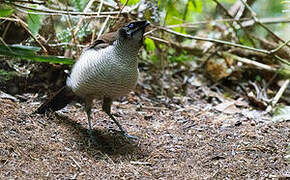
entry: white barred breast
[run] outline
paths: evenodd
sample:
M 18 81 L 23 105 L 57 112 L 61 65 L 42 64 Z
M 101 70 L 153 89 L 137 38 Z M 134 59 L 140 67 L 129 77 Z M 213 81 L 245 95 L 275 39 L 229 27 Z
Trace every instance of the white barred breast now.
M 70 76 L 67 80 L 67 86 L 70 87 L 75 94 L 81 97 L 91 96 L 97 98 L 109 97 L 113 99 L 127 94 L 129 92 L 135 88 L 137 81 L 138 77 L 137 56 L 137 52 L 136 55 L 132 55 L 131 53 L 125 54 L 118 53 L 118 49 L 113 45 L 105 48 L 97 50 L 93 49 L 89 49 L 84 51 L 78 60 L 73 67 Z

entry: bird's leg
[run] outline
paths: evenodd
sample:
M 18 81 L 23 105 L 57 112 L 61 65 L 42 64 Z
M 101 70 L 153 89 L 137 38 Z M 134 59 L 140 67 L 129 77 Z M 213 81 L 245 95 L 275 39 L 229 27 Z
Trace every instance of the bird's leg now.
M 88 132 L 90 136 L 90 137 L 94 143 L 96 141 L 94 137 L 93 136 L 92 129 L 91 120 L 91 116 L 92 100 L 90 99 L 86 99 L 85 102 L 85 110 L 87 115 L 89 128 Z
M 119 128 L 121 132 L 125 137 L 130 138 L 137 139 L 137 137 L 129 135 L 127 132 L 115 118 L 111 113 L 111 111 L 112 99 L 108 98 L 104 98 L 103 102 L 103 106 L 102 107 L 103 111 L 107 112 L 106 113 L 114 122 Z

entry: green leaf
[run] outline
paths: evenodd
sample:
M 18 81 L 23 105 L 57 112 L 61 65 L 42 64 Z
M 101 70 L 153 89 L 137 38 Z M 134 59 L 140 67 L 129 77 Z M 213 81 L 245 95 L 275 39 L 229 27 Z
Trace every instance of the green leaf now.
M 30 46 L 21 46 L 9 45 L 8 47 L 1 45 L 0 46 L 0 55 L 1 55 L 18 58 L 28 60 L 30 61 L 41 62 L 57 63 L 64 64 L 73 64 L 75 60 L 68 58 L 56 56 L 42 56 L 34 54 L 41 48 Z
M 34 36 L 38 35 L 39 30 L 41 26 L 42 18 L 44 16 L 37 14 L 28 13 L 27 20 L 28 27 Z M 28 11 L 31 12 L 33 11 Z
M 0 12 L 0 17 L 6 17 L 10 16 L 13 12 L 14 10 L 8 7 L 4 8 L 1 7 Z
M 189 13 L 191 12 L 202 13 L 202 0 L 191 0 L 189 3 L 188 11 Z
M 154 41 L 148 38 L 145 38 L 145 41 L 144 41 L 146 45 L 146 50 L 149 51 L 154 51 L 156 47 L 155 48 L 155 44 Z
M 127 5 L 131 6 L 129 5 L 134 5 L 138 3 L 140 0 L 128 0 L 128 1 Z M 126 0 L 120 0 L 120 2 L 124 5 L 126 2 Z
M 279 106 L 274 109 L 273 118 L 272 120 L 276 122 L 284 121 L 289 120 L 290 120 L 290 106 Z
M 4 69 L 0 69 L 0 83 L 4 83 L 5 82 L 13 79 L 17 74 L 17 72 L 13 71 L 7 71 Z
M 12 48 L 11 47 L 19 52 L 22 51 L 24 51 L 24 53 L 30 53 L 28 52 L 35 53 L 37 52 L 42 49 L 39 47 L 32 46 L 28 46 L 17 44 L 13 44 L 8 47 Z

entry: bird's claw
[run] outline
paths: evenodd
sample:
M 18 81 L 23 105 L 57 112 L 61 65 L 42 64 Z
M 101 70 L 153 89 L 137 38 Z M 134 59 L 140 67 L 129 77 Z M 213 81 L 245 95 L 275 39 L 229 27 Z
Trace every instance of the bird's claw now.
M 89 133 L 91 143 L 94 145 L 98 145 L 96 137 L 94 136 L 92 130 L 88 130 L 88 135 Z
M 113 132 L 122 134 L 125 138 L 133 140 L 137 140 L 140 139 L 136 136 L 134 136 L 129 134 L 125 131 L 120 131 L 113 129 L 108 129 Z
M 126 139 L 139 140 L 139 138 L 137 136 L 131 135 L 125 132 L 123 132 L 124 137 L 128 138 Z

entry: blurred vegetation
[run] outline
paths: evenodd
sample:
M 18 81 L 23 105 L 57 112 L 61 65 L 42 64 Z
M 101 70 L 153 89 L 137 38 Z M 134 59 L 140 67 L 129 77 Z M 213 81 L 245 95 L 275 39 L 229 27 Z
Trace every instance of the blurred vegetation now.
M 138 17 L 145 18 L 156 25 L 168 26 L 173 25 L 177 26 L 172 30 L 185 34 L 195 34 L 204 28 L 204 32 L 207 37 L 218 37 L 220 32 L 216 29 L 216 23 L 212 20 L 226 18 L 225 13 L 217 5 L 214 1 L 194 0 L 175 0 L 153 1 L 127 0 L 115 1 L 109 0 L 105 2 L 116 8 L 102 5 L 102 11 L 108 11 L 117 10 L 120 6 L 125 4 L 129 7 L 138 6 L 135 13 Z M 3 0 L 0 6 L 0 18 L 13 17 L 15 14 L 26 22 L 30 31 L 35 37 L 40 35 L 52 43 L 65 44 L 57 48 L 71 49 L 77 48 L 66 45 L 72 42 L 74 29 L 76 28 L 81 16 L 70 16 L 58 15 L 50 16 L 50 13 L 46 13 L 46 10 L 57 12 L 59 10 L 77 12 L 82 12 L 90 0 L 75 0 L 69 1 L 65 0 L 57 1 L 52 0 L 46 1 L 35 1 L 39 3 L 23 3 L 26 1 L 18 1 Z M 253 1 L 252 7 L 259 18 L 290 17 L 287 14 L 282 12 L 287 6 L 280 1 L 275 1 L 262 0 L 258 1 Z M 97 32 L 101 28 L 101 24 L 105 18 L 90 18 L 82 23 L 75 37 L 79 43 L 88 43 L 88 37 L 92 36 L 92 33 Z M 175 51 L 174 48 L 165 46 L 158 44 L 157 47 L 169 52 L 167 57 L 162 58 L 170 62 L 187 60 L 196 58 L 187 58 L 187 50 L 179 51 Z M 253 46 L 249 38 L 242 28 L 233 29 L 229 22 L 225 22 L 227 33 L 236 33 L 239 43 L 249 46 Z M 285 32 L 290 29 L 288 23 L 274 23 L 269 25 L 270 29 L 283 38 L 289 36 Z M 156 46 L 155 42 L 146 38 L 145 42 L 148 55 L 147 58 L 156 62 Z M 250 33 L 254 33 L 262 38 L 266 38 L 269 33 L 259 26 Z M 226 8 L 232 7 L 237 1 L 235 0 L 219 0 L 218 2 Z M 190 44 L 194 42 L 185 40 L 179 37 L 173 38 L 166 36 L 162 37 L 181 43 Z M 203 23 L 186 27 L 177 25 L 189 23 L 200 22 L 201 21 L 207 21 L 210 23 Z M 96 12 L 100 5 L 97 0 L 91 7 L 90 10 Z M 33 44 L 30 36 L 26 40 L 21 42 L 22 45 L 26 44 L 30 46 Z M 1 28 L 2 36 L 5 31 L 7 20 L 3 19 Z M 49 59 L 41 60 L 41 58 L 32 58 L 32 60 L 49 62 Z M 60 60 L 59 63 L 71 63 L 63 60 Z M 52 30 L 53 34 L 42 34 Z M 27 7 L 27 9 L 18 7 L 17 5 Z M 51 59 L 51 63 L 56 63 L 55 59 Z M 5 52 L 3 45 L 1 52 Z M 138 11 L 143 8 L 145 11 Z M 54 28 L 48 30 L 46 28 Z M 50 54 L 54 55 L 52 51 Z M 43 13 L 41 10 L 45 10 Z

